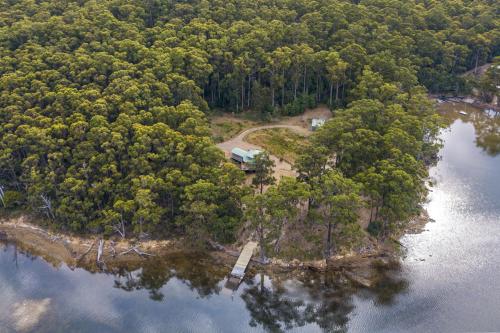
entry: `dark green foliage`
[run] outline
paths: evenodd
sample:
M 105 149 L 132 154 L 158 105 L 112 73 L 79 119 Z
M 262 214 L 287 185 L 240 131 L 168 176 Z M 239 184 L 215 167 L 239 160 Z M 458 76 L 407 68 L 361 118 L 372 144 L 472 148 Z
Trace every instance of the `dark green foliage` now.
M 5 192 L 2 198 L 2 202 L 5 208 L 15 208 L 23 204 L 24 200 L 24 198 L 23 194 L 17 191 L 5 191 Z
M 376 221 L 378 220 L 374 221 L 371 221 L 368 226 L 367 231 L 373 236 L 378 237 L 382 235 L 383 225 L 384 224 L 380 221 Z
M 414 107 L 424 95 L 413 90 L 419 80 L 432 90 L 456 90 L 456 75 L 482 64 L 499 54 L 499 34 L 494 1 L 440 1 L 427 4 L 420 1 L 325 1 L 208 1 L 192 2 L 123 0 L 85 1 L 19 1 L 0 2 L 0 185 L 10 197 L 10 205 L 21 204 L 56 221 L 62 227 L 76 231 L 111 232 L 147 232 L 177 228 L 205 233 L 222 240 L 228 240 L 240 221 L 239 192 L 228 192 L 228 187 L 240 188 L 241 180 L 231 168 L 220 168 L 225 157 L 212 143 L 204 112 L 211 106 L 237 112 L 255 108 L 265 118 L 279 109 L 285 114 L 294 115 L 321 102 L 338 107 L 349 106 L 348 117 L 339 123 L 344 133 L 334 133 L 320 143 L 329 149 L 346 148 L 338 157 L 337 165 L 349 178 L 366 171 L 368 164 L 377 169 L 393 166 L 418 169 L 407 155 L 419 161 L 433 146 L 425 141 L 427 110 Z M 383 152 L 377 151 L 378 143 L 385 147 Z M 223 179 L 234 180 L 229 186 Z
M 297 99 L 287 104 L 281 114 L 285 116 L 293 116 L 298 115 L 302 113 L 307 109 L 309 108 L 310 109 L 316 107 L 317 105 L 314 95 L 300 95 Z
M 298 161 L 297 167 L 302 177 L 314 187 L 314 179 L 303 171 L 305 165 L 314 165 L 307 161 L 321 161 L 316 156 L 319 149 L 328 151 L 333 167 L 340 170 L 343 174 L 361 184 L 368 205 L 371 210 L 370 221 L 382 221 L 374 231 L 385 237 L 401 223 L 418 213 L 421 204 L 425 198 L 426 190 L 424 183 L 427 173 L 427 163 L 436 159 L 439 146 L 437 139 L 441 123 L 435 114 L 432 105 L 420 87 L 412 88 L 408 94 L 390 83 L 371 84 L 380 79 L 370 71 L 365 71 L 363 80 L 358 87 L 360 100 L 351 103 L 348 108 L 339 112 L 313 135 L 312 142 L 316 148 L 306 151 Z M 319 165 L 324 166 L 324 159 Z M 316 172 L 320 175 L 325 172 Z
M 491 65 L 486 71 L 483 76 L 479 78 L 474 80 L 470 80 L 470 84 L 477 88 L 481 98 L 485 102 L 489 103 L 493 102 L 494 96 L 499 96 L 500 78 L 500 56 L 497 56 L 493 61 Z
M 274 161 L 270 157 L 269 152 L 261 152 L 255 156 L 253 161 L 254 165 L 255 174 L 252 180 L 252 184 L 262 195 L 264 186 L 273 184 L 277 181 L 273 175 L 273 169 L 275 165 Z

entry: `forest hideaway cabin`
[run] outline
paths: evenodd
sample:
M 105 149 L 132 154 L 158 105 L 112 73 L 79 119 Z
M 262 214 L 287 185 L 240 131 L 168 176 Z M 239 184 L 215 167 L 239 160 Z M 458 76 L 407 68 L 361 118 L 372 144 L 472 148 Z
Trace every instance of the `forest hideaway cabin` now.
M 256 149 L 252 150 L 245 150 L 237 147 L 232 149 L 231 154 L 231 159 L 238 164 L 239 164 L 241 170 L 248 171 L 254 171 L 255 169 L 254 160 L 255 156 L 261 153 L 261 151 Z

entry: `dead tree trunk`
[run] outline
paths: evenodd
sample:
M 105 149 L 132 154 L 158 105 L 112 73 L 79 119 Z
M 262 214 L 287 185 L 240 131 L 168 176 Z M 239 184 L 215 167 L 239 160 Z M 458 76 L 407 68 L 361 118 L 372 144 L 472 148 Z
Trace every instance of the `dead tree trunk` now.
M 103 262 L 102 258 L 104 249 L 104 240 L 100 238 L 99 243 L 97 255 L 97 262 L 98 264 Z

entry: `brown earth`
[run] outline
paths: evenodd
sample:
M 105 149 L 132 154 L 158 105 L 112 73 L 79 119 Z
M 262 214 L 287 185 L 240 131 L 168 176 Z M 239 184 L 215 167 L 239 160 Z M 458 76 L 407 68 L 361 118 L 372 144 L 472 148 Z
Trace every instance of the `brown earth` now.
M 251 133 L 261 130 L 275 128 L 286 128 L 295 132 L 301 135 L 307 136 L 313 133 L 309 130 L 311 118 L 323 118 L 327 119 L 331 118 L 331 111 L 325 107 L 319 107 L 314 109 L 308 110 L 301 115 L 292 117 L 286 117 L 267 125 L 262 125 L 249 128 L 242 131 L 233 138 L 217 144 L 218 147 L 224 152 L 226 157 L 229 159 L 231 155 L 231 150 L 236 147 L 247 150 L 250 149 L 256 149 L 263 150 L 263 148 L 254 144 L 252 144 L 246 141 L 246 137 Z M 274 177 L 279 180 L 282 176 L 288 176 L 295 177 L 296 173 L 289 162 L 282 160 L 271 154 L 271 159 L 275 162 Z M 237 121 L 234 117 L 230 116 L 226 117 L 226 121 Z M 221 118 L 216 121 L 221 122 Z
M 97 256 L 100 239 L 96 236 L 77 236 L 64 233 L 52 232 L 33 224 L 28 216 L 22 215 L 18 217 L 0 220 L 0 240 L 15 241 L 17 245 L 35 255 L 40 256 L 57 267 L 64 263 L 72 268 L 81 267 L 92 270 L 99 268 L 97 264 Z M 156 240 L 140 241 L 133 239 L 112 238 L 104 241 L 102 260 L 102 264 L 110 266 L 140 262 L 146 258 L 173 252 L 178 252 L 184 249 L 182 240 Z

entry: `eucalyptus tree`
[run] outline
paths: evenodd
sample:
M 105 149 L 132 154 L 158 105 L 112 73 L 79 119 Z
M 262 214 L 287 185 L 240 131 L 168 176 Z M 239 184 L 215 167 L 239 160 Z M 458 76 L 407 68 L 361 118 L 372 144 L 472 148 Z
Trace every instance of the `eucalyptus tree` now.
M 323 226 L 325 231 L 324 254 L 325 259 L 328 261 L 332 254 L 332 250 L 335 251 L 335 242 L 333 238 L 333 234 L 339 227 L 357 223 L 358 221 L 358 212 L 361 202 L 361 198 L 359 195 L 359 185 L 352 180 L 344 177 L 339 171 L 332 170 L 328 172 L 318 181 L 318 185 L 312 193 L 318 205 L 315 210 L 317 218 L 316 222 Z
M 264 186 L 274 184 L 276 180 L 274 176 L 273 177 L 275 164 L 271 158 L 268 152 L 264 151 L 254 156 L 254 160 L 252 162 L 254 165 L 254 177 L 252 178 L 252 182 L 253 186 L 257 188 L 261 194 L 264 192 Z

